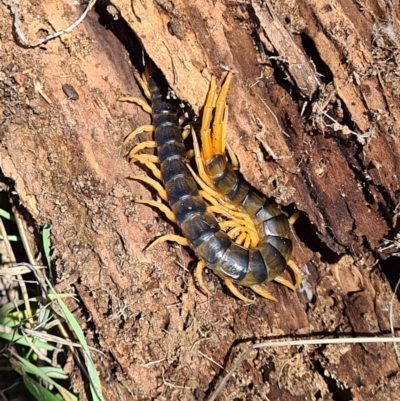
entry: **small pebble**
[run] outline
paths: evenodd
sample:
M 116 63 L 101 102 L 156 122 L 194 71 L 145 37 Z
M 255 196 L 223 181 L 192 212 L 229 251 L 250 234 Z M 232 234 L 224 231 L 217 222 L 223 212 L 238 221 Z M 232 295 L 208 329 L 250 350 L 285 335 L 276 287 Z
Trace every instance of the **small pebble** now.
M 68 84 L 64 84 L 62 87 L 62 89 L 65 94 L 69 100 L 71 100 L 75 101 L 79 99 L 79 96 L 77 92 L 73 86 Z

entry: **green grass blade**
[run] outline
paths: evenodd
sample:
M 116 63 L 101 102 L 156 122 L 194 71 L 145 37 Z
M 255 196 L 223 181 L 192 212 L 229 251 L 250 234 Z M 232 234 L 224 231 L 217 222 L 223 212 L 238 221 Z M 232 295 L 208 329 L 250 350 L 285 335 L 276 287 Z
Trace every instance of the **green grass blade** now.
M 103 400 L 100 380 L 96 369 L 90 354 L 89 348 L 83 333 L 79 324 L 75 318 L 61 299 L 56 293 L 52 293 L 54 294 L 49 294 L 49 298 L 54 298 L 58 300 L 59 305 L 63 312 L 66 319 L 77 336 L 78 340 L 82 347 L 84 352 L 85 358 L 85 362 L 88 372 L 90 380 L 90 388 L 93 399 L 93 401 L 101 401 Z
M 23 381 L 25 386 L 32 395 L 39 401 L 62 401 L 62 399 L 61 394 L 54 394 L 37 381 L 29 376 L 30 375 L 23 375 Z
M 21 241 L 21 237 L 17 235 L 11 235 L 7 236 L 8 241 L 13 242 L 17 242 Z M 4 240 L 3 236 L 0 236 L 0 240 Z
M 42 236 L 44 253 L 47 265 L 50 269 L 51 263 L 51 238 L 50 240 L 52 226 L 49 224 L 45 224 L 43 227 L 42 232 Z
M 8 333 L 4 332 L 0 332 L 0 338 L 6 340 L 11 343 L 15 343 L 23 346 L 30 347 L 31 347 L 31 345 L 24 336 L 21 335 L 14 332 Z M 54 351 L 56 347 L 48 343 L 40 341 L 39 341 L 34 344 L 38 348 L 43 350 Z
M 12 316 L 11 316 L 13 311 L 18 307 L 24 304 L 24 303 L 23 299 L 18 301 L 10 302 L 4 305 L 0 308 L 0 325 L 1 325 L 9 327 L 14 327 L 14 325 L 10 325 L 10 321 L 14 321 L 16 319 Z
M 63 400 L 68 401 L 78 401 L 78 398 L 56 382 L 48 376 L 48 375 L 35 365 L 21 357 L 19 355 L 13 354 L 13 356 L 10 360 L 14 369 L 22 375 L 24 380 L 28 380 L 29 385 L 37 382 L 33 379 L 29 378 L 28 374 L 32 374 L 40 378 L 45 381 L 49 384 L 53 385 L 61 395 Z M 39 387 L 34 386 L 36 390 L 40 391 Z M 42 401 L 43 398 L 38 398 L 38 400 Z M 57 398 L 58 401 L 60 398 Z
M 10 221 L 15 221 L 15 219 L 13 215 L 5 210 L 0 208 L 0 218 L 3 218 Z
M 49 377 L 53 379 L 62 380 L 66 380 L 68 379 L 68 375 L 67 374 L 61 367 L 47 366 L 43 366 L 38 368 Z
M 50 290 L 47 297 L 51 300 L 56 299 L 68 323 L 76 335 L 83 349 L 85 362 L 89 377 L 89 386 L 93 401 L 103 401 L 101 385 L 98 373 L 91 357 L 89 348 L 84 335 L 79 324 L 60 297 L 55 291 L 51 285 L 52 279 L 50 265 L 51 267 L 51 225 L 47 224 L 43 227 L 42 233 L 43 245 L 46 261 L 49 268 L 49 286 Z

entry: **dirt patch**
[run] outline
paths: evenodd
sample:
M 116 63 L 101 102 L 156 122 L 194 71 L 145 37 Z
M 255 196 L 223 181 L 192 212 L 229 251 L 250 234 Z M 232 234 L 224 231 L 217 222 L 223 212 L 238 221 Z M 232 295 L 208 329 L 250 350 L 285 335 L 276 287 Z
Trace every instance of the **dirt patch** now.
M 0 156 L 3 174 L 14 182 L 22 203 L 40 227 L 44 222 L 53 224 L 54 259 L 58 276 L 58 290 L 78 294 L 83 312 L 81 319 L 90 342 L 107 356 L 97 360 L 107 399 L 205 399 L 249 343 L 277 338 L 388 333 L 389 327 L 388 308 L 393 293 L 384 271 L 396 276 L 399 188 L 399 87 L 398 68 L 399 36 L 398 9 L 372 0 L 366 3 L 342 1 L 220 2 L 145 1 L 101 3 L 72 33 L 33 49 L 16 44 L 9 8 L 0 7 L 1 68 L 0 79 L 2 123 Z M 132 129 L 151 120 L 138 107 L 117 101 L 121 95 L 142 96 L 132 76 L 131 60 L 141 60 L 142 51 L 137 36 L 178 97 L 190 104 L 197 113 L 203 104 L 211 73 L 221 81 L 224 65 L 237 72 L 228 100 L 230 110 L 228 140 L 239 157 L 242 174 L 251 184 L 292 211 L 295 205 L 303 213 L 295 226 L 294 259 L 304 272 L 304 284 L 296 294 L 276 284 L 267 284 L 279 303 L 259 299 L 251 307 L 232 297 L 213 274 L 207 275 L 207 284 L 215 296 L 209 300 L 195 287 L 191 271 L 195 258 L 183 248 L 165 245 L 143 252 L 151 239 L 175 229 L 159 214 L 133 200 L 155 196 L 153 192 L 128 177 L 146 172 L 127 162 L 121 142 Z M 399 387 L 398 364 L 391 346 L 369 345 L 292 348 L 254 351 L 229 382 L 219 399 L 344 400 L 394 399 Z M 78 17 L 82 9 L 65 4 L 20 4 L 24 35 L 33 40 L 47 32 L 64 28 Z M 76 379 L 75 390 L 84 393 Z M 395 322 L 400 316 L 395 302 Z M 279 40 L 291 37 L 284 47 Z

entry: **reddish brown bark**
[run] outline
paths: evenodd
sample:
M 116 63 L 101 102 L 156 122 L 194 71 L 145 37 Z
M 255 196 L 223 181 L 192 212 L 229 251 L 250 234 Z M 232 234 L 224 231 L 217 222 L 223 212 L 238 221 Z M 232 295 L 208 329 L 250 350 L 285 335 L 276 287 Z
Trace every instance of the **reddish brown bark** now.
M 21 201 L 38 224 L 51 223 L 60 291 L 77 292 L 90 319 L 87 325 L 89 340 L 106 354 L 106 362 L 98 361 L 107 398 L 158 399 L 205 399 L 225 373 L 217 364 L 229 370 L 236 358 L 250 343 L 268 339 L 345 333 L 350 335 L 383 333 L 389 331 L 388 309 L 393 292 L 383 271 L 396 275 L 400 163 L 399 128 L 399 2 L 332 0 L 311 0 L 267 2 L 155 1 L 146 0 L 131 2 L 115 0 L 110 5 L 100 4 L 75 31 L 36 49 L 16 45 L 9 10 L 3 6 L 0 15 L 2 50 L 1 84 L 2 142 L 0 151 L 3 174 L 14 182 Z M 297 294 L 272 283 L 267 287 L 280 300 L 277 304 L 261 299 L 251 308 L 232 297 L 210 273 L 208 280 L 214 295 L 209 301 L 195 286 L 190 272 L 192 256 L 183 250 L 165 246 L 142 252 L 151 239 L 174 229 L 148 207 L 134 204 L 133 199 L 152 196 L 143 186 L 126 177 L 145 173 L 137 166 L 130 167 L 120 146 L 125 136 L 136 126 L 149 122 L 149 117 L 132 105 L 117 101 L 122 94 L 141 95 L 132 74 L 130 58 L 140 60 L 142 51 L 136 35 L 179 98 L 189 103 L 197 114 L 201 109 L 212 73 L 221 81 L 224 65 L 237 72 L 228 99 L 230 113 L 228 140 L 238 155 L 244 177 L 257 188 L 291 210 L 296 206 L 303 214 L 295 226 L 296 238 L 293 258 L 304 271 L 304 285 Z M 254 352 L 229 382 L 219 399 L 342 400 L 394 400 L 399 389 L 398 366 L 392 346 L 369 345 L 292 348 Z M 22 28 L 28 38 L 35 38 L 43 29 L 50 32 L 67 27 L 82 11 L 65 3 L 21 4 Z M 74 101 L 61 88 L 68 83 L 80 96 Z M 51 105 L 33 87 L 39 81 Z M 398 302 L 394 302 L 395 322 L 398 317 Z

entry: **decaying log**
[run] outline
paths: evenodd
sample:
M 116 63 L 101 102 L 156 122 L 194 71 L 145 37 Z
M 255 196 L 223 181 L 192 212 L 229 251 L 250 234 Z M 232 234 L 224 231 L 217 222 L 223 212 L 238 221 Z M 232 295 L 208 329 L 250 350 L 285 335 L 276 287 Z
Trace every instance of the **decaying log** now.
M 13 15 L 5 5 L 0 8 L 1 62 L 0 78 L 2 119 L 0 156 L 3 175 L 12 181 L 23 205 L 40 227 L 44 222 L 53 224 L 54 260 L 58 275 L 58 290 L 77 293 L 89 318 L 85 323 L 88 339 L 108 356 L 98 363 L 109 399 L 169 399 L 202 400 L 209 396 L 226 370 L 249 343 L 277 338 L 341 335 L 381 335 L 390 331 L 388 311 L 398 270 L 399 245 L 400 109 L 400 30 L 398 1 L 369 0 L 225 1 L 114 0 L 99 3 L 75 30 L 37 48 L 19 45 L 13 31 Z M 122 140 L 132 129 L 151 120 L 136 106 L 117 101 L 121 95 L 142 96 L 132 75 L 132 63 L 140 70 L 142 58 L 148 57 L 161 70 L 173 92 L 199 115 L 213 74 L 220 83 L 228 68 L 236 73 L 229 95 L 229 142 L 239 157 L 242 175 L 261 192 L 276 199 L 289 214 L 296 208 L 302 213 L 295 227 L 294 261 L 304 270 L 304 286 L 296 293 L 272 283 L 267 287 L 279 300 L 277 304 L 261 299 L 250 307 L 230 296 L 211 273 L 207 280 L 215 295 L 209 301 L 196 287 L 190 272 L 194 255 L 180 248 L 162 246 L 143 252 L 152 239 L 174 228 L 150 208 L 133 203 L 136 198 L 151 198 L 152 192 L 128 176 L 148 173 L 126 161 Z M 255 351 L 230 381 L 219 399 L 342 400 L 394 400 L 399 388 L 399 367 L 392 346 L 370 345 L 293 348 Z M 21 28 L 29 39 L 64 28 L 75 20 L 83 10 L 67 2 L 20 3 Z M 394 301 L 394 325 L 398 327 L 399 305 Z

